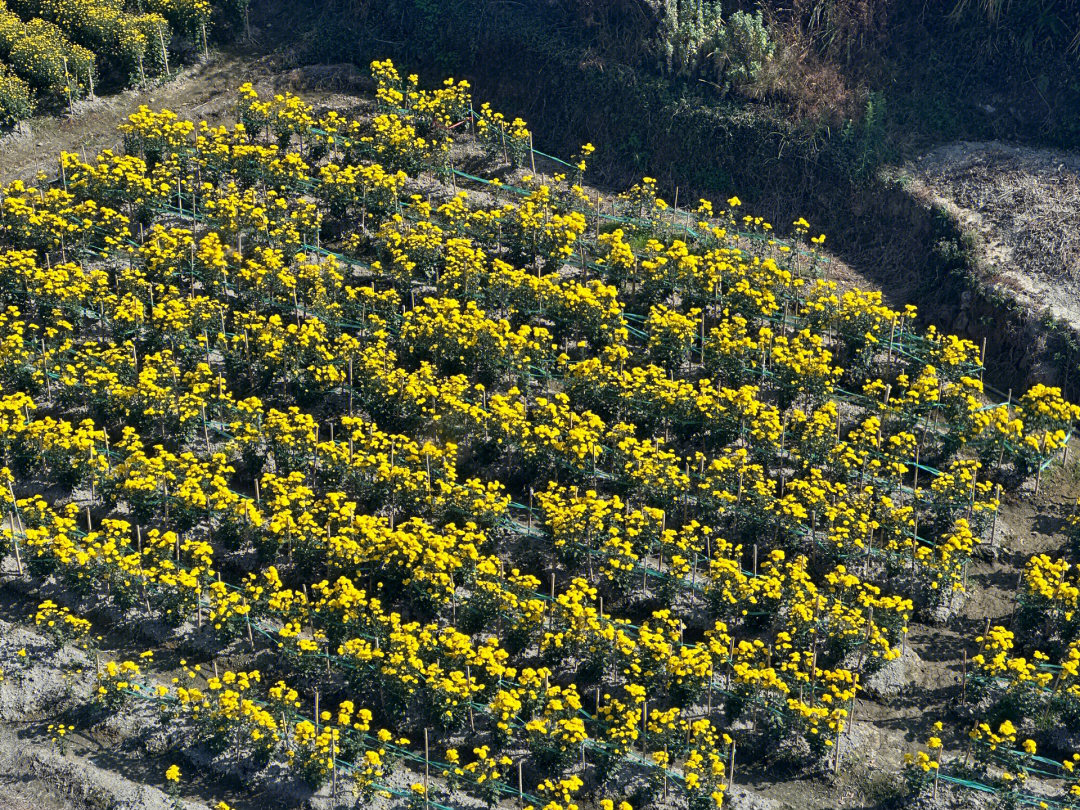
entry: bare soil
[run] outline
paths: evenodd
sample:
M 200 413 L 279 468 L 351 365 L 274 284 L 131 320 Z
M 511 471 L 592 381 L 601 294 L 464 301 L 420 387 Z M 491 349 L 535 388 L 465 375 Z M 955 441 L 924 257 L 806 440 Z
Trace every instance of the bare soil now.
M 38 116 L 24 123 L 20 130 L 0 139 L 0 183 L 18 179 L 30 180 L 39 172 L 51 174 L 61 151 L 73 151 L 89 156 L 105 149 L 115 149 L 120 141 L 116 127 L 143 104 L 154 109 L 169 108 L 183 118 L 219 123 L 232 120 L 237 88 L 246 81 L 252 82 L 260 91 L 302 91 L 309 102 L 318 105 L 341 106 L 342 92 L 358 90 L 363 81 L 354 66 L 316 66 L 284 70 L 274 56 L 252 57 L 214 52 L 207 60 L 185 68 L 171 80 L 149 88 L 128 90 L 111 96 L 82 101 L 75 106 L 75 116 Z
M 910 191 L 956 216 L 964 230 L 975 235 L 980 262 L 990 274 L 992 283 L 1036 313 L 1045 310 L 1075 328 L 1080 327 L 1080 237 L 1080 154 L 1022 147 L 992 142 L 960 142 L 937 148 L 909 164 L 904 170 L 914 179 Z

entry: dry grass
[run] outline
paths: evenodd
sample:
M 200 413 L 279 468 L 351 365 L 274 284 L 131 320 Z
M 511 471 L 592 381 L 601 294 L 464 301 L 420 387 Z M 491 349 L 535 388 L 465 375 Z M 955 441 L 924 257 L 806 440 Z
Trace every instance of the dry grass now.
M 1045 311 L 1076 328 L 1080 328 L 1080 234 L 1075 226 L 1080 219 L 1080 154 L 1009 146 L 998 143 L 974 143 L 960 142 L 936 149 L 908 165 L 904 171 L 913 178 L 912 192 L 955 216 L 963 230 L 975 237 L 978 260 L 991 284 L 1035 312 Z
M 996 240 L 1009 250 L 1014 264 L 1052 281 L 1074 281 L 1080 278 L 1080 232 L 1075 225 L 1080 219 L 1080 157 L 1002 147 L 971 150 L 957 160 L 940 160 L 925 167 L 924 177 L 931 186 L 947 194 L 958 207 L 979 213 Z
M 821 55 L 815 46 L 812 36 L 804 31 L 797 20 L 779 15 L 766 6 L 766 18 L 777 43 L 774 58 L 768 62 L 746 95 L 779 101 L 794 120 L 833 124 L 859 117 L 865 105 L 866 88 L 854 86 L 834 61 Z

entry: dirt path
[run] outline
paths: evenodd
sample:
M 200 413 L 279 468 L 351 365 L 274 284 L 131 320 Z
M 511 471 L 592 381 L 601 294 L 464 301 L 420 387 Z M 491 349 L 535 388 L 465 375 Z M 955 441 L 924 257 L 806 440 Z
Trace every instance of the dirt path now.
M 284 70 L 273 56 L 252 57 L 239 53 L 213 53 L 207 61 L 184 68 L 173 80 L 152 88 L 124 92 L 79 103 L 75 109 L 75 116 L 37 116 L 26 123 L 21 131 L 0 139 L 0 183 L 16 179 L 30 180 L 39 172 L 52 170 L 61 151 L 75 151 L 87 156 L 118 146 L 117 126 L 144 104 L 154 109 L 167 108 L 190 120 L 206 120 L 212 123 L 232 123 L 237 87 L 249 80 L 262 91 L 288 89 L 303 93 L 308 102 L 338 106 L 335 102 L 356 98 L 341 96 L 338 91 L 358 90 L 362 79 L 352 66 L 319 66 Z
M 128 91 L 77 104 L 74 117 L 39 116 L 30 120 L 23 130 L 0 141 L 0 181 L 6 182 L 16 178 L 28 179 L 40 171 L 49 171 L 55 164 L 57 155 L 63 150 L 94 154 L 103 149 L 116 147 L 117 141 L 116 126 L 143 104 L 154 107 L 168 107 L 186 116 L 198 115 L 214 121 L 234 97 L 235 88 L 250 74 L 259 75 L 267 70 L 258 62 L 239 57 L 216 54 L 204 63 L 185 68 L 174 80 L 149 89 Z

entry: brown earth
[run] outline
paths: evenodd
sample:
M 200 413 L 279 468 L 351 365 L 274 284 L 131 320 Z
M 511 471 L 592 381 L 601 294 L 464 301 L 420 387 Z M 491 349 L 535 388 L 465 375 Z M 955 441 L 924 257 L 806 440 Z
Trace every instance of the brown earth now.
M 937 148 L 909 163 L 905 169 L 913 178 L 911 193 L 943 208 L 956 217 L 964 230 L 976 236 L 978 254 L 1000 291 L 1017 299 L 1027 308 L 1037 312 L 1045 310 L 1075 328 L 1080 327 L 1080 241 L 1077 225 L 1080 220 L 1080 156 L 1071 153 L 994 143 L 960 142 Z

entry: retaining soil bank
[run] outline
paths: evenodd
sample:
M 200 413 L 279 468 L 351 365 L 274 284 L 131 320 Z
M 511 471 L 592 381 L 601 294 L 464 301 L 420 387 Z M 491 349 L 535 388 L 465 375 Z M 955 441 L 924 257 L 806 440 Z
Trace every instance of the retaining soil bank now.
M 1080 376 L 1075 372 L 1080 359 L 1080 304 L 1074 309 L 1053 305 L 1062 299 L 1039 292 L 1039 285 L 1053 286 L 1074 281 L 1048 283 L 1022 263 L 1003 261 L 999 234 L 973 229 L 972 212 L 954 204 L 939 188 L 936 192 L 917 171 L 917 163 L 885 171 L 878 179 L 846 196 L 830 195 L 836 204 L 824 226 L 833 253 L 871 286 L 881 289 L 892 306 L 911 303 L 918 307 L 920 322 L 985 345 L 986 382 L 1001 391 L 1021 392 L 1036 383 L 1061 386 L 1069 400 L 1080 399 Z

